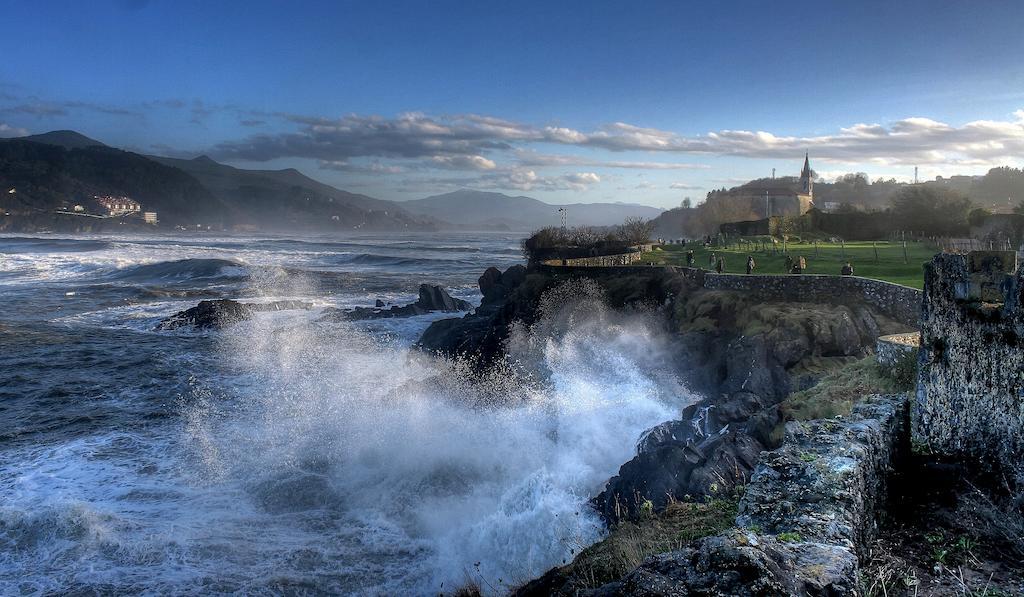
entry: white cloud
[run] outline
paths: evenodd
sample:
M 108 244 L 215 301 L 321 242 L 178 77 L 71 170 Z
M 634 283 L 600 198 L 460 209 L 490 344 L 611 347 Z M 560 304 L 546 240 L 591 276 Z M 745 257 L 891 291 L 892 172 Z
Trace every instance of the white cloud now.
M 433 156 L 429 161 L 435 166 L 443 169 L 464 170 L 492 170 L 496 168 L 496 163 L 490 159 L 477 155 L 469 155 L 467 156 Z
M 699 165 L 667 162 L 603 160 L 577 156 L 538 154 L 525 147 L 532 144 L 552 144 L 597 148 L 615 152 L 628 151 L 791 159 L 808 150 L 815 159 L 837 163 L 864 163 L 894 165 L 924 164 L 989 165 L 1018 162 L 1024 151 L 1024 110 L 1017 110 L 1008 121 L 978 120 L 956 126 L 925 117 L 908 117 L 886 125 L 859 123 L 837 129 L 834 133 L 815 136 L 794 136 L 765 131 L 723 129 L 696 136 L 686 136 L 668 131 L 617 122 L 586 132 L 565 127 L 538 127 L 481 115 L 438 117 L 412 112 L 390 117 L 350 115 L 337 119 L 288 115 L 290 121 L 304 127 L 296 132 L 277 135 L 256 135 L 241 141 L 223 143 L 212 150 L 220 157 L 262 161 L 282 157 L 301 157 L 340 162 L 353 157 L 426 158 L 439 168 L 484 170 L 497 168 L 488 153 L 515 150 L 521 167 L 528 168 L 565 165 L 668 170 L 703 167 Z
M 698 185 L 694 185 L 681 182 L 674 182 L 669 185 L 669 189 L 680 190 L 699 190 L 705 188 Z
M 26 129 L 18 127 L 13 127 L 5 123 L 0 123 L 0 138 L 8 138 L 27 136 L 30 132 Z

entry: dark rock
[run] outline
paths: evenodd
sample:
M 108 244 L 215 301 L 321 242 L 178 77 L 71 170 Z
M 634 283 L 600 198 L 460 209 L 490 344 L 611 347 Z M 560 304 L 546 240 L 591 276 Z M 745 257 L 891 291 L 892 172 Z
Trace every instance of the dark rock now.
M 524 282 L 527 274 L 527 270 L 525 266 L 521 265 L 513 265 L 507 269 L 502 275 L 501 281 L 502 285 L 509 289 L 514 289 Z
M 421 284 L 419 290 L 419 299 L 414 305 L 426 311 L 443 311 L 447 312 L 468 311 L 472 309 L 473 305 L 467 301 L 451 297 L 443 287 L 437 285 Z
M 728 495 L 735 486 L 744 482 L 746 472 L 752 470 L 763 447 L 759 442 L 736 429 L 721 429 L 706 437 L 680 422 L 660 425 L 642 439 L 639 454 L 621 467 L 617 476 L 609 480 L 604 491 L 593 500 L 594 505 L 606 520 L 613 522 L 625 518 L 635 518 L 644 500 L 650 500 L 657 511 L 663 509 L 669 501 L 717 494 Z
M 478 279 L 478 284 L 481 292 L 485 297 L 500 284 L 502 275 L 499 269 L 492 266 L 487 269 Z
M 165 319 L 158 324 L 155 329 L 159 331 L 171 330 L 188 326 L 200 329 L 215 329 L 247 319 L 257 312 L 303 309 L 310 309 L 312 304 L 299 301 L 279 301 L 268 303 L 242 303 L 228 299 L 203 300 L 196 306 L 177 313 Z
M 520 320 L 530 323 L 536 316 L 536 306 L 541 294 L 555 279 L 549 278 L 535 288 L 524 290 L 527 271 L 521 264 L 509 268 L 503 273 L 492 267 L 485 271 L 479 280 L 481 291 L 484 295 L 480 306 L 474 312 L 459 319 L 447 319 L 433 322 L 416 344 L 421 349 L 450 356 L 471 355 L 481 365 L 487 364 L 499 357 L 510 326 L 515 321 Z
M 350 310 L 336 309 L 326 309 L 321 321 L 363 320 L 408 317 L 428 314 L 433 311 L 455 312 L 473 310 L 473 305 L 467 301 L 451 297 L 442 286 L 428 284 L 420 284 L 418 300 L 414 303 L 402 306 L 394 305 L 387 309 L 382 308 L 386 305 L 381 300 L 377 300 L 374 307 L 356 307 Z

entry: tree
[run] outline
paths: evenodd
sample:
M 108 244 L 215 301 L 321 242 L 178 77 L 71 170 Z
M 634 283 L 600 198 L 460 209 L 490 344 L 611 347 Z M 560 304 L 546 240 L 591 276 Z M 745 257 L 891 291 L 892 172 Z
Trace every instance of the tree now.
M 648 243 L 653 232 L 654 228 L 653 222 L 641 217 L 630 217 L 625 219 L 619 230 L 619 235 L 621 240 L 631 245 L 636 245 Z
M 893 200 L 892 214 L 897 225 L 903 229 L 923 232 L 928 235 L 941 236 L 955 236 L 965 234 L 969 226 L 968 217 L 972 207 L 970 199 L 959 191 L 924 185 L 915 185 L 902 188 Z
M 970 211 L 968 215 L 968 223 L 973 227 L 981 225 L 988 216 L 992 215 L 989 210 L 982 208 L 975 208 Z
M 690 209 L 692 206 L 692 201 L 690 197 L 687 197 L 682 200 L 681 207 L 684 209 Z

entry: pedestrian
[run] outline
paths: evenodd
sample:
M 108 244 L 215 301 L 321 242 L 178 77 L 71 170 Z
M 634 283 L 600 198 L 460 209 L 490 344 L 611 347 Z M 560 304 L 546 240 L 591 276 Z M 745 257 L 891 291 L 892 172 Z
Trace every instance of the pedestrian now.
M 784 271 L 787 273 L 793 273 L 794 266 L 793 259 L 787 253 L 785 260 L 785 264 Z
M 694 267 L 695 258 L 694 251 L 691 249 L 686 252 L 686 261 L 688 267 Z
M 841 276 L 850 276 L 854 275 L 854 268 L 850 262 L 851 261 L 847 261 L 841 268 Z
M 807 265 L 805 257 L 801 255 L 798 259 L 798 263 L 800 271 L 800 273 L 802 273 L 807 269 Z
M 720 257 L 718 257 L 715 267 L 716 272 L 720 274 L 723 273 L 724 267 L 725 267 L 724 262 L 724 258 Z
M 746 272 L 749 276 L 753 272 L 756 266 L 755 262 L 752 256 L 748 255 L 746 266 Z
M 711 269 L 715 268 L 718 259 L 716 253 L 713 252 L 709 254 L 709 269 Z

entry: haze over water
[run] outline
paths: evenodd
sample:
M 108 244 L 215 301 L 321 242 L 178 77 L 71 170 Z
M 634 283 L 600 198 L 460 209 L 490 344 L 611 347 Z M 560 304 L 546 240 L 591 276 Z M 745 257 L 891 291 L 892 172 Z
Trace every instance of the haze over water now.
M 507 267 L 521 261 L 518 235 L 451 234 L 302 240 L 280 237 L 0 238 L 0 371 L 5 372 L 0 399 L 0 594 L 58 592 L 273 592 L 429 594 L 475 581 L 491 594 L 538 575 L 600 537 L 603 525 L 585 504 L 633 453 L 642 431 L 677 414 L 692 398 L 663 361 L 661 330 L 644 316 L 606 311 L 590 287 L 574 288 L 569 301 L 553 300 L 540 324 L 514 332 L 509 348 L 515 363 L 476 383 L 463 366 L 409 349 L 429 322 L 449 314 L 361 323 L 316 322 L 323 307 L 370 305 L 378 298 L 399 304 L 413 301 L 420 282 L 441 283 L 455 295 L 478 303 L 477 278 L 487 266 Z M 205 298 L 236 298 L 248 301 L 297 299 L 313 303 L 314 309 L 265 313 L 219 332 L 153 332 L 158 321 Z

